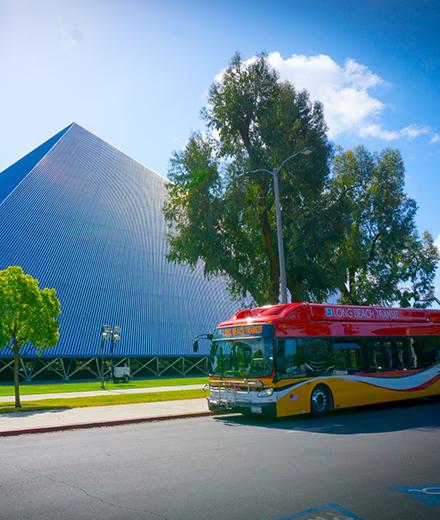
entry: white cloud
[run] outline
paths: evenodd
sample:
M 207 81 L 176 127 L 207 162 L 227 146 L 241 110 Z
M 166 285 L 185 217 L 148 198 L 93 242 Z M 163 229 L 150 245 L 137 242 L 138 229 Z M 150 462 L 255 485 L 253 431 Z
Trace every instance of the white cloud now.
M 432 130 L 429 126 L 425 125 L 424 125 L 411 124 L 401 129 L 400 134 L 405 137 L 410 138 L 415 138 L 424 135 L 430 135 L 432 134 Z
M 383 129 L 379 124 L 371 123 L 359 128 L 358 132 L 361 137 L 373 137 L 381 139 L 388 141 L 392 141 L 398 139 L 401 134 L 397 131 L 392 131 Z
M 333 139 L 343 133 L 350 133 L 362 137 L 373 137 L 387 141 L 391 141 L 403 138 L 412 139 L 425 135 L 431 137 L 430 143 L 440 142 L 440 135 L 435 133 L 431 128 L 425 125 L 410 124 L 399 130 L 390 130 L 383 128 L 380 119 L 387 106 L 376 96 L 375 89 L 386 84 L 385 80 L 373 72 L 365 65 L 358 63 L 355 59 L 349 58 L 341 65 L 327 55 L 322 54 L 313 56 L 295 55 L 285 59 L 277 51 L 268 55 L 268 61 L 279 74 L 281 79 L 290 81 L 300 90 L 305 89 L 309 91 L 312 99 L 323 102 L 325 118 L 329 128 L 329 137 Z M 255 56 L 245 62 L 250 64 L 256 60 Z M 224 70 L 214 78 L 220 80 Z
M 268 56 L 269 63 L 279 72 L 281 78 L 291 81 L 298 89 L 307 89 L 313 99 L 318 99 L 323 102 L 326 120 L 329 127 L 329 134 L 332 139 L 342 132 L 359 132 L 366 122 L 379 115 L 384 108 L 384 104 L 378 99 L 372 96 L 369 91 L 385 82 L 377 75 L 372 73 L 368 68 L 352 59 L 347 59 L 342 67 L 329 56 L 321 54 L 314 56 L 294 55 L 284 60 L 277 51 Z
M 435 142 L 434 137 L 436 134 L 438 138 L 440 142 L 440 135 L 433 133 L 432 129 L 426 125 L 411 124 L 403 128 L 399 131 L 385 130 L 379 124 L 371 123 L 372 124 L 367 124 L 359 129 L 359 135 L 363 137 L 374 137 L 388 141 L 395 140 L 401 138 L 413 139 L 425 135 L 431 136 L 430 143 Z

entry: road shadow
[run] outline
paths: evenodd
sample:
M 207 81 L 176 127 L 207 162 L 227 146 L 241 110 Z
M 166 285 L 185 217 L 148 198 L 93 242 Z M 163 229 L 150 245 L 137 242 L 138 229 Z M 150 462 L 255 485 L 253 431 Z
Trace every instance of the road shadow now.
M 258 416 L 228 415 L 215 416 L 214 419 L 220 424 L 231 427 L 238 427 L 249 426 L 257 428 L 265 428 L 285 430 L 295 430 L 313 433 L 339 435 L 352 435 L 370 433 L 381 433 L 415 429 L 429 430 L 440 429 L 440 399 L 434 398 L 376 405 L 372 405 L 354 409 L 339 410 L 326 417 L 317 419 L 306 416 L 291 417 L 269 420 Z

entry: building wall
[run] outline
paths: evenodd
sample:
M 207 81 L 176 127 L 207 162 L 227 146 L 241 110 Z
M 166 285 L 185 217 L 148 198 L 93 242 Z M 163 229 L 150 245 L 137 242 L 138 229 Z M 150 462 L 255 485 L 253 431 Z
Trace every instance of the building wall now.
M 0 203 L 0 270 L 12 265 L 21 265 L 26 272 L 39 279 L 41 287 L 55 287 L 61 302 L 60 341 L 56 347 L 45 352 L 43 357 L 94 357 L 100 355 L 100 327 L 105 323 L 122 326 L 121 340 L 116 346 L 116 353 L 121 356 L 143 357 L 148 356 L 187 356 L 192 354 L 192 339 L 195 334 L 211 331 L 216 324 L 231 315 L 238 306 L 229 298 L 223 278 L 204 279 L 202 264 L 193 272 L 186 266 L 167 262 L 166 226 L 161 211 L 166 195 L 166 180 L 74 123 L 68 128 L 48 151 L 44 148 L 42 157 L 28 174 L 18 167 L 15 174 L 21 182 L 11 191 L 10 174 L 7 180 L 10 192 Z M 0 191 L 6 184 L 6 175 L 0 173 Z M 206 353 L 206 346 L 202 346 L 201 354 Z M 29 349 L 24 354 L 32 354 L 34 350 Z M 4 348 L 0 356 L 8 355 Z

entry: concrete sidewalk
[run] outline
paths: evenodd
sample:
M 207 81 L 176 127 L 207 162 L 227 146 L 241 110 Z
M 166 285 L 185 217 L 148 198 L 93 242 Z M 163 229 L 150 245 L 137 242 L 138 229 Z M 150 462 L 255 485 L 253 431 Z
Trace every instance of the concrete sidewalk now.
M 201 384 L 197 384 L 193 385 L 166 386 L 158 387 L 134 388 L 131 389 L 86 391 L 80 392 L 48 393 L 50 394 L 20 394 L 21 401 L 26 402 L 47 399 L 71 398 L 97 396 L 149 393 L 169 391 L 174 391 L 196 389 L 203 389 L 205 385 Z M 0 403 L 13 403 L 15 400 L 14 396 L 0 396 Z
M 98 427 L 162 420 L 213 415 L 208 409 L 206 398 L 185 400 L 119 405 L 53 410 L 34 412 L 21 412 L 0 414 L 0 437 L 30 433 L 39 433 L 72 429 Z

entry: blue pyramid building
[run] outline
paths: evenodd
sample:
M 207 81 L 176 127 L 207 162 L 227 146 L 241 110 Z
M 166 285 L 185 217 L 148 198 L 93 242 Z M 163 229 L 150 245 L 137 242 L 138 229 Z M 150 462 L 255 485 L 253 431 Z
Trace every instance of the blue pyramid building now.
M 133 376 L 204 372 L 206 368 L 206 350 L 198 357 L 192 354 L 192 340 L 195 334 L 211 331 L 218 322 L 232 314 L 237 307 L 228 294 L 224 280 L 219 278 L 205 279 L 202 264 L 195 270 L 167 261 L 166 225 L 162 213 L 168 181 L 79 126 L 73 123 L 4 171 L 0 175 L 0 269 L 16 264 L 40 281 L 40 287 L 55 287 L 61 303 L 60 338 L 58 345 L 38 356 L 32 347 L 27 347 L 23 354 L 22 376 L 26 379 L 91 377 L 99 375 L 99 360 L 102 354 L 101 327 L 105 324 L 121 326 L 121 340 L 115 344 L 113 352 L 115 363 L 130 364 Z M 11 367 L 8 349 L 0 350 L 0 379 L 9 379 Z M 104 345 L 104 357 L 109 359 L 112 355 L 107 341 Z

